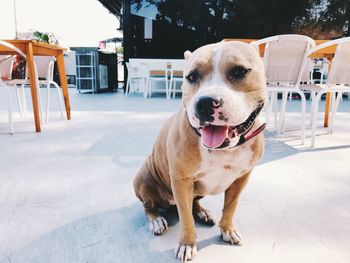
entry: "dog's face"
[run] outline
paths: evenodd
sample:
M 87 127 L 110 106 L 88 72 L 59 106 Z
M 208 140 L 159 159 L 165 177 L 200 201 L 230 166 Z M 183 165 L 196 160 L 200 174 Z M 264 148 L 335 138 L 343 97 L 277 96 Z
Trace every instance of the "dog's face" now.
M 200 133 L 203 146 L 210 149 L 224 149 L 234 147 L 238 143 L 240 135 L 247 131 L 252 125 L 256 117 L 263 106 L 265 99 L 265 76 L 262 62 L 256 50 L 248 44 L 240 42 L 223 42 L 204 46 L 191 53 L 187 50 L 185 53 L 186 64 L 184 72 L 183 93 L 183 103 L 186 109 L 190 124 Z

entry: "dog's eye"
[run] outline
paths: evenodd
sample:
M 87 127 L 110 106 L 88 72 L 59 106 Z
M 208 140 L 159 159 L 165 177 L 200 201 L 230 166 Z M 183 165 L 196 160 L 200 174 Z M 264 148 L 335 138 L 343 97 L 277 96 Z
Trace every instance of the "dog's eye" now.
M 196 70 L 191 71 L 185 78 L 189 81 L 188 82 L 191 84 L 195 84 L 197 81 L 198 83 L 198 81 L 200 77 L 200 73 Z
M 242 66 L 233 66 L 227 73 L 227 78 L 231 81 L 235 80 L 239 80 L 243 79 L 246 75 L 251 69 L 248 69 Z

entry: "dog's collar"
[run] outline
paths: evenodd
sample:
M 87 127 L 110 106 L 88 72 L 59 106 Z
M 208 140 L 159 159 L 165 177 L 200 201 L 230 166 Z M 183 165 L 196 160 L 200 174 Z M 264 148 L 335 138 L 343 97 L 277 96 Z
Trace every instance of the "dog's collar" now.
M 260 134 L 265 128 L 266 127 L 266 123 L 264 123 L 256 129 L 254 131 L 250 132 L 255 123 L 256 118 L 262 109 L 264 105 L 264 103 L 260 103 L 256 109 L 252 112 L 246 121 L 239 125 L 234 129 L 234 137 L 239 136 L 240 136 L 238 141 L 236 145 L 226 148 L 227 149 L 233 148 L 241 145 Z M 191 125 L 191 126 L 195 132 L 200 138 L 201 136 L 199 130 Z
M 259 134 L 265 129 L 266 125 L 266 123 L 264 123 L 256 129 L 248 135 L 247 135 L 251 129 L 251 128 L 245 133 L 240 135 L 240 137 L 239 142 L 234 146 L 230 148 L 236 147 L 255 137 Z

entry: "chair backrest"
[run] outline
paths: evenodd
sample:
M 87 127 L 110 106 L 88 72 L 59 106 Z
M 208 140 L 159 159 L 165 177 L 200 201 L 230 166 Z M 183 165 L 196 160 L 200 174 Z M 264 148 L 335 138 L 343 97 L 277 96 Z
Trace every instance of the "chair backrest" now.
M 173 76 L 179 78 L 179 77 L 183 77 L 183 73 L 185 66 L 185 60 L 183 59 L 177 59 L 179 60 L 174 60 L 170 61 L 170 67 L 173 72 L 172 71 Z
M 185 60 L 183 59 L 180 59 L 176 60 L 171 60 L 169 63 L 171 64 L 171 68 L 176 71 L 183 71 L 185 66 Z
M 338 44 L 332 64 L 330 70 L 329 75 L 329 79 L 328 83 L 331 84 L 350 84 L 350 37 L 348 37 L 347 40 Z
M 141 63 L 135 62 L 125 62 L 127 69 L 129 77 L 137 78 L 142 77 L 149 77 L 150 72 L 147 66 Z
M 289 35 L 280 35 L 267 38 L 252 42 L 252 45 L 258 46 L 265 43 L 264 61 L 265 71 L 267 82 L 276 82 L 299 83 L 302 77 L 307 56 L 309 49 L 315 46 L 315 41 L 305 35 L 296 35 L 293 34 Z
M 310 84 L 312 80 L 312 76 L 314 64 L 313 60 L 308 58 L 309 59 L 306 59 L 304 68 L 302 72 L 301 78 L 301 82 L 305 83 Z
M 13 66 L 14 56 L 10 55 L 0 55 L 0 80 L 8 80 L 12 78 L 12 70 Z
M 327 84 L 350 84 L 350 63 L 349 65 L 350 57 L 350 36 L 345 38 L 341 38 L 334 40 L 328 41 L 313 48 L 309 50 L 309 55 L 327 47 L 337 45 L 334 57 L 331 64 L 330 70 L 328 75 Z
M 52 56 L 34 56 L 34 60 L 37 68 L 38 76 L 39 78 L 48 80 L 52 81 L 53 79 L 53 75 L 55 58 Z

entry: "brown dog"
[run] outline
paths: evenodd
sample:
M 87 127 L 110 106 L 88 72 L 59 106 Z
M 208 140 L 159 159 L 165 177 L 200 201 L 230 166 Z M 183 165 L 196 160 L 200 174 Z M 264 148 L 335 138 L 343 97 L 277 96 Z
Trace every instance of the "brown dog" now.
M 141 201 L 150 222 L 150 228 L 155 235 L 159 235 L 167 229 L 167 221 L 157 213 L 158 208 L 165 208 L 172 204 L 176 204 L 179 213 L 180 229 L 180 236 L 178 244 L 175 249 L 175 256 L 185 262 L 196 255 L 196 238 L 193 214 L 201 220 L 209 224 L 214 224 L 215 222 L 209 211 L 199 204 L 199 199 L 206 195 L 211 195 L 225 192 L 225 198 L 222 217 L 219 223 L 223 240 L 233 244 L 240 244 L 241 236 L 232 223 L 239 196 L 246 183 L 253 168 L 263 153 L 263 136 L 260 132 L 265 128 L 256 118 L 263 106 L 265 98 L 265 77 L 262 62 L 256 51 L 250 45 L 240 42 L 222 42 L 201 47 L 192 53 L 186 50 L 185 55 L 186 63 L 184 71 L 183 96 L 183 106 L 165 124 L 159 134 L 152 153 L 147 159 L 138 173 L 134 181 L 134 189 L 137 196 Z

